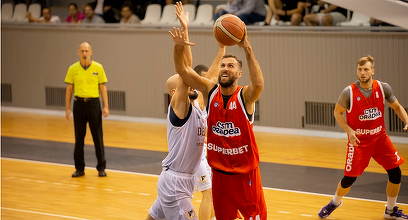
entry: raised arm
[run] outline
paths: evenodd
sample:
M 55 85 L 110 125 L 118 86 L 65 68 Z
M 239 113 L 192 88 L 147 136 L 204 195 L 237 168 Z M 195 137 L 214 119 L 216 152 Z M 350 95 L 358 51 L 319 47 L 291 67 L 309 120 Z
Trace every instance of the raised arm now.
M 174 53 L 173 55 L 175 70 L 182 78 L 185 83 L 189 86 L 193 88 L 198 90 L 204 94 L 208 94 L 210 90 L 215 84 L 215 83 L 206 78 L 202 77 L 195 73 L 195 72 L 185 61 L 185 49 L 186 49 L 185 45 L 193 46 L 194 44 L 187 41 L 183 32 L 178 29 L 174 28 L 173 30 L 174 32 L 169 31 L 169 32 L 173 39 L 175 43 L 174 48 Z
M 219 45 L 219 49 L 215 58 L 209 69 L 206 74 L 205 77 L 215 83 L 217 83 L 219 74 L 220 66 L 222 58 L 225 55 L 226 47 L 225 45 L 218 43 Z
M 185 36 L 186 41 L 189 41 L 188 30 L 189 18 L 189 14 L 187 11 L 185 14 L 184 9 L 182 4 L 179 0 L 179 2 L 176 2 L 175 9 L 176 9 L 175 13 L 179 20 L 181 28 L 180 27 L 181 31 L 185 34 Z M 185 45 L 186 48 L 184 52 L 185 52 L 185 57 L 184 55 L 185 61 L 183 62 L 186 62 L 188 66 L 192 67 L 192 55 L 191 48 L 189 45 Z
M 238 45 L 244 50 L 249 72 L 251 83 L 243 88 L 243 96 L 245 104 L 246 109 L 249 114 L 253 114 L 253 108 L 254 104 L 259 98 L 263 89 L 264 85 L 264 81 L 262 71 L 256 59 L 251 46 L 249 42 L 246 30 L 245 29 L 245 34 L 243 39 Z

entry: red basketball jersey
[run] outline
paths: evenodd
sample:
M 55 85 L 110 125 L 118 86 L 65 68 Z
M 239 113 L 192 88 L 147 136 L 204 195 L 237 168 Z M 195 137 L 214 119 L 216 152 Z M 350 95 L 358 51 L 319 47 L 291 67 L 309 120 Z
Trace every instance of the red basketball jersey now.
M 358 133 L 358 138 L 362 141 L 373 138 L 385 133 L 384 112 L 384 101 L 385 101 L 383 89 L 381 85 L 378 81 L 374 80 L 373 81 L 372 95 L 367 99 L 361 92 L 355 83 L 350 85 L 350 108 L 346 114 L 347 118 L 347 122 L 350 127 Z
M 220 89 L 220 85 L 218 85 L 210 95 L 208 109 L 208 116 L 207 123 L 208 127 L 207 140 L 207 153 L 209 165 L 215 169 L 233 173 L 247 173 L 256 168 L 259 164 L 259 158 L 258 149 L 255 141 L 255 137 L 253 131 L 253 118 L 249 119 L 246 113 L 242 98 L 240 94 L 242 87 L 238 87 L 227 103 L 225 110 L 224 107 L 224 101 Z

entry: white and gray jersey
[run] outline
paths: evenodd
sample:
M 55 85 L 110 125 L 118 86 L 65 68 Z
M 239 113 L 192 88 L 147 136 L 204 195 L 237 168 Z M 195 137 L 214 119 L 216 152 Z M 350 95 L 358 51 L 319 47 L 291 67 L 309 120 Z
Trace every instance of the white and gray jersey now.
M 344 108 L 349 109 L 350 107 L 350 91 L 351 87 L 347 86 L 341 93 L 337 103 Z M 392 103 L 396 100 L 396 98 L 391 87 L 386 83 L 385 82 L 381 82 L 377 80 L 378 83 L 380 83 L 384 91 L 384 96 L 387 101 L 387 102 Z M 372 89 L 368 90 L 364 90 L 360 85 L 358 79 L 355 83 L 359 89 L 366 98 L 370 98 L 372 91 Z
M 179 119 L 175 114 L 171 106 L 169 104 L 167 119 L 167 134 L 168 150 L 169 152 L 167 156 L 162 162 L 163 170 L 169 169 L 176 172 L 194 174 L 198 168 L 202 157 L 206 126 L 206 120 L 205 113 L 200 108 L 197 101 L 194 101 L 190 107 L 188 115 L 183 119 Z

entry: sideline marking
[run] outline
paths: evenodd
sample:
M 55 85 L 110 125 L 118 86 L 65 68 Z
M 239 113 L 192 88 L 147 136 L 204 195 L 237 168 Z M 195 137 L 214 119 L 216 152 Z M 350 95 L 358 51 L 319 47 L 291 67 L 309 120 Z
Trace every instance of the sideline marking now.
M 5 207 L 1 207 L 1 209 L 12 211 L 15 211 L 29 213 L 43 215 L 56 217 L 60 217 L 69 219 L 84 220 L 91 220 L 89 219 L 79 218 L 77 217 L 67 216 L 55 214 L 48 213 L 42 212 L 32 211 L 17 209 L 9 208 Z
M 263 189 L 267 190 L 278 191 L 296 193 L 302 194 L 313 195 L 329 197 L 333 197 L 333 195 L 309 192 L 300 191 L 283 189 L 267 187 L 263 187 Z M 26 162 L 43 164 L 54 165 L 59 166 L 72 167 L 72 165 L 61 164 L 55 163 L 46 162 L 29 160 L 1 157 L 1 159 L 9 160 Z M 155 177 L 159 178 L 159 175 L 150 174 L 134 172 L 117 170 L 109 169 L 105 169 L 111 172 L 115 172 L 128 174 Z M 367 201 L 381 203 L 386 203 L 386 201 L 367 199 L 353 197 L 349 197 L 345 196 L 344 198 L 355 200 L 363 201 Z M 396 204 L 408 206 L 408 204 L 404 203 L 398 203 Z M 90 167 L 85 167 L 89 169 L 95 169 Z M 142 193 L 138 193 L 142 195 L 144 194 Z

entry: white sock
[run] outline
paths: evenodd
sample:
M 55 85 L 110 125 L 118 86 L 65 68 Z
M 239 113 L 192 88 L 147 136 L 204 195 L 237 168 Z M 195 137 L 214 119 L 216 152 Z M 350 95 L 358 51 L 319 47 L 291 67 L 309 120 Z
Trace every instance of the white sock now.
M 333 204 L 337 206 L 340 204 L 343 197 L 344 196 L 339 196 L 338 197 L 337 192 L 332 200 Z
M 393 209 L 396 205 L 397 197 L 391 197 L 387 196 L 387 210 L 393 210 Z

